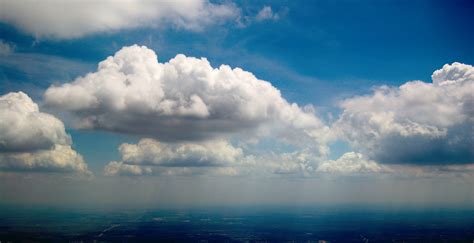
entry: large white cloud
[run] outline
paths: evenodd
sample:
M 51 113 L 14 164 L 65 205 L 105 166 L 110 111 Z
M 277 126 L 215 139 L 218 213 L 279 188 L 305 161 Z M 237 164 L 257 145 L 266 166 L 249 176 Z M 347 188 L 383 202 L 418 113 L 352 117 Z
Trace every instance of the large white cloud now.
M 71 138 L 65 131 L 64 124 L 58 119 L 51 115 L 39 111 L 38 105 L 31 100 L 25 93 L 20 92 L 16 93 L 9 93 L 0 97 L 0 170 L 29 171 L 44 171 L 87 172 L 87 167 L 81 156 L 74 151 L 70 146 L 71 142 Z
M 379 87 L 370 95 L 352 98 L 342 101 L 341 106 L 343 112 L 340 118 L 333 127 L 356 148 L 378 162 L 383 163 L 406 164 L 451 164 L 474 163 L 474 145 L 473 141 L 474 111 L 474 67 L 459 63 L 454 63 L 434 72 L 432 76 L 433 83 L 427 83 L 419 81 L 408 82 L 399 87 Z
M 93 33 L 143 27 L 157 27 L 168 26 L 193 30 L 199 30 L 208 25 L 231 19 L 236 19 L 240 14 L 240 10 L 232 4 L 214 4 L 206 0 L 155 1 L 139 0 L 124 0 L 116 1 L 112 0 L 92 1 L 69 0 L 65 1 L 50 0 L 40 1 L 29 0 L 25 1 L 18 1 L 0 0 L 0 21 L 11 24 L 23 31 L 39 38 L 59 38 L 64 39 L 80 37 Z
M 238 68 L 233 69 L 226 65 L 222 65 L 218 68 L 213 68 L 205 58 L 200 59 L 179 55 L 165 63 L 158 62 L 156 54 L 145 46 L 134 46 L 123 48 L 114 55 L 101 62 L 96 72 L 77 78 L 74 82 L 50 87 L 44 94 L 46 104 L 70 111 L 79 119 L 78 126 L 82 128 L 107 130 L 116 132 L 133 134 L 156 138 L 163 141 L 203 140 L 230 134 L 242 134 L 247 133 L 252 136 L 272 135 L 291 142 L 319 144 L 322 153 L 325 149 L 325 142 L 328 138 L 328 129 L 314 114 L 314 110 L 310 108 L 301 108 L 297 105 L 288 103 L 281 95 L 280 91 L 267 82 L 256 78 L 253 74 Z

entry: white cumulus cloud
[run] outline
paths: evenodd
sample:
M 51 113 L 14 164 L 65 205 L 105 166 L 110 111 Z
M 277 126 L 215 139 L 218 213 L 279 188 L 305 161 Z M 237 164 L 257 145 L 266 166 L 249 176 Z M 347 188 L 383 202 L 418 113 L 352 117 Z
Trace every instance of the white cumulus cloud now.
M 233 69 L 226 65 L 222 65 L 218 68 L 213 68 L 205 58 L 193 58 L 179 54 L 168 62 L 159 63 L 155 52 L 143 46 L 135 46 L 125 47 L 99 64 L 97 71 L 78 78 L 74 82 L 50 87 L 44 94 L 46 104 L 69 111 L 79 120 L 78 127 L 89 129 L 101 129 L 116 132 L 132 134 L 155 138 L 161 141 L 171 142 L 182 141 L 200 141 L 232 134 L 246 134 L 250 136 L 274 136 L 289 142 L 318 144 L 320 152 L 325 152 L 325 143 L 329 138 L 328 129 L 314 114 L 314 109 L 308 107 L 302 108 L 295 104 L 291 104 L 284 99 L 279 91 L 268 82 L 258 79 L 251 73 L 238 68 Z
M 69 0 L 63 1 L 52 0 L 38 1 L 31 0 L 19 1 L 0 0 L 0 21 L 11 24 L 21 30 L 38 38 L 52 38 L 67 39 L 80 37 L 94 33 L 144 27 L 160 27 L 167 26 L 195 31 L 200 30 L 206 26 L 231 19 L 236 19 L 240 14 L 240 10 L 233 4 L 227 3 L 217 4 L 211 3 L 207 0 L 152 1 L 142 0 L 124 0 L 116 1 L 112 0 L 92 1 Z
M 64 124 L 58 119 L 51 115 L 39 111 L 38 105 L 31 100 L 25 93 L 20 92 L 16 93 L 9 93 L 0 97 L 0 170 L 28 171 L 50 171 L 81 172 L 88 173 L 87 166 L 80 155 L 71 148 L 71 138 L 65 131 Z
M 427 83 L 420 81 L 407 82 L 399 87 L 379 87 L 370 95 L 346 99 L 340 104 L 343 111 L 339 119 L 333 126 L 355 148 L 367 155 L 372 159 L 381 163 L 426 165 L 431 164 L 457 164 L 474 163 L 474 145 L 473 141 L 474 111 L 474 100 L 473 96 L 474 84 L 474 67 L 459 63 L 454 63 L 434 72 L 432 78 L 434 83 Z
M 68 134 L 66 134 L 63 123 L 52 115 L 40 112 L 37 104 L 32 101 L 26 94 L 22 92 L 16 93 L 9 93 L 0 97 L 0 123 L 0 152 L 18 152 L 52 148 L 55 144 L 68 145 L 72 142 Z

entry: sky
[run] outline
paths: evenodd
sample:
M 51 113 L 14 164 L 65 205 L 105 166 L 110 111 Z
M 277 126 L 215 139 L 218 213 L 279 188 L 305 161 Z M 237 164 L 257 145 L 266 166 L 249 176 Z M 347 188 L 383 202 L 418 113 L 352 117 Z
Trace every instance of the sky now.
M 186 207 L 224 205 L 271 205 L 364 204 L 441 206 L 468 206 L 474 203 L 474 86 L 474 34 L 472 30 L 474 5 L 469 1 L 350 1 L 209 1 L 205 0 L 155 1 L 124 0 L 116 1 L 0 1 L 0 204 L 111 207 Z

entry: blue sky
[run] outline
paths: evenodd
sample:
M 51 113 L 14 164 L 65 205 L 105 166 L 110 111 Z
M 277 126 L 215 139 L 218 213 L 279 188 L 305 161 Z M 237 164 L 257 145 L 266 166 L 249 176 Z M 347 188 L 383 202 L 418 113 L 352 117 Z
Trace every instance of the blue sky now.
M 74 116 L 81 116 L 64 108 L 52 107 L 45 102 L 44 93 L 52 84 L 59 87 L 91 72 L 96 72 L 98 63 L 113 55 L 126 46 L 144 45 L 155 52 L 160 62 L 166 62 L 179 54 L 194 57 L 205 57 L 214 68 L 224 64 L 251 72 L 259 79 L 268 81 L 282 93 L 282 97 L 290 103 L 295 102 L 301 107 L 311 105 L 315 107 L 315 116 L 330 129 L 336 130 L 338 120 L 345 124 L 354 124 L 339 117 L 345 112 L 354 115 L 352 98 L 362 95 L 376 97 L 374 89 L 383 85 L 391 86 L 399 97 L 403 97 L 403 91 L 397 87 L 409 81 L 418 80 L 431 83 L 431 75 L 446 64 L 461 63 L 469 69 L 474 62 L 474 33 L 472 29 L 474 5 L 469 1 L 388 1 L 322 1 L 255 1 L 215 2 L 211 4 L 230 6 L 237 13 L 227 18 L 214 17 L 211 23 L 194 19 L 182 26 L 170 24 L 174 19 L 156 23 L 152 22 L 131 27 L 120 27 L 86 32 L 76 35 L 72 31 L 57 30 L 45 31 L 40 24 L 28 23 L 28 16 L 21 16 L 21 7 L 11 7 L 20 17 L 12 18 L 4 11 L 0 13 L 0 41 L 10 49 L 0 57 L 0 94 L 22 91 L 29 95 L 40 106 L 40 110 L 53 114 L 62 120 L 73 140 L 72 147 L 82 155 L 92 173 L 100 175 L 109 161 L 121 161 L 121 156 L 117 148 L 123 143 L 136 144 L 145 136 L 111 129 L 97 128 L 82 130 L 73 125 Z M 328 160 L 338 160 L 344 153 L 354 151 L 378 163 L 382 152 L 360 144 L 373 142 L 351 140 L 347 139 L 334 139 L 327 143 L 332 153 L 323 156 Z M 446 154 L 463 154 L 462 165 L 471 164 L 472 153 L 466 152 L 470 146 L 459 148 L 448 147 L 448 138 L 435 140 L 424 137 L 413 137 L 403 143 L 419 145 L 426 153 L 413 155 L 417 164 L 439 146 L 446 148 Z M 269 150 L 300 153 L 295 144 L 288 145 L 274 143 L 271 136 L 259 142 L 255 148 L 242 147 L 246 151 Z M 402 118 L 422 122 L 430 119 L 420 116 L 414 118 L 387 102 L 380 104 Z M 446 129 L 456 135 L 458 130 L 469 133 L 469 121 L 446 127 L 434 127 L 440 130 Z M 245 143 L 240 133 L 226 138 L 234 145 Z M 266 8 L 271 8 L 270 15 L 260 18 L 259 13 Z M 456 170 L 450 167 L 436 167 L 435 172 Z M 11 8 L 7 1 L 0 1 L 0 7 Z M 444 162 L 442 166 L 458 166 L 458 163 Z M 68 18 L 58 13 L 57 22 Z M 73 30 L 82 27 L 81 23 L 69 27 Z M 400 139 L 390 133 L 385 139 Z M 347 106 L 340 106 L 344 101 L 348 101 Z M 193 21 L 202 26 L 196 28 Z M 461 101 L 469 103 L 469 97 Z M 473 138 L 465 138 L 469 144 Z M 386 148 L 398 148 L 388 144 Z M 385 144 L 386 140 L 374 141 Z M 50 21 L 45 18 L 44 26 Z M 86 15 L 82 21 L 89 21 Z M 468 75 L 467 82 L 473 82 Z

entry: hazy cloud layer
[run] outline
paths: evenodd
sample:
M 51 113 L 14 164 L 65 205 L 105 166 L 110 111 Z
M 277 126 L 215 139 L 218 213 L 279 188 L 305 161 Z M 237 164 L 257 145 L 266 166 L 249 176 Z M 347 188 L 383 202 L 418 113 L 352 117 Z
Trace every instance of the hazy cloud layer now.
M 58 86 L 52 86 L 44 93 L 45 100 L 48 105 L 70 111 L 79 119 L 78 127 L 89 129 L 101 129 L 156 138 L 161 141 L 173 142 L 180 141 L 200 141 L 232 134 L 245 135 L 252 138 L 271 135 L 287 142 L 311 144 L 324 153 L 326 149 L 325 145 L 328 138 L 328 128 L 315 116 L 313 107 L 302 108 L 295 104 L 288 103 L 281 95 L 280 91 L 267 82 L 256 78 L 253 74 L 238 68 L 233 69 L 226 65 L 222 65 L 218 68 L 213 68 L 205 58 L 200 59 L 179 55 L 165 63 L 158 62 L 156 54 L 145 46 L 134 46 L 123 48 L 114 55 L 101 62 L 97 71 L 78 78 L 73 82 Z
M 415 164 L 419 165 L 438 164 L 461 164 L 474 162 L 474 151 L 473 147 L 474 103 L 473 95 L 474 85 L 474 67 L 458 63 L 454 63 L 434 72 L 432 76 L 433 83 L 427 83 L 419 81 L 411 81 L 399 87 L 389 87 L 383 86 L 376 89 L 373 94 L 344 100 L 340 105 L 344 112 L 334 126 L 351 145 L 377 162 L 393 164 Z
M 232 3 L 213 4 L 206 0 L 155 1 L 137 0 L 127 0 L 115 1 L 111 0 L 99 1 L 81 1 L 77 0 L 59 1 L 52 0 L 40 1 L 29 0 L 25 1 L 18 1 L 0 0 L 0 21 L 11 24 L 21 30 L 38 38 L 52 38 L 67 39 L 81 37 L 88 34 L 134 28 L 145 27 L 173 27 L 196 31 L 200 30 L 206 26 L 232 19 L 236 19 L 240 14 L 240 10 Z
M 65 131 L 63 123 L 53 116 L 39 111 L 38 105 L 31 100 L 25 93 L 19 92 L 17 93 L 9 93 L 0 97 L 0 139 L 0 170 L 25 171 L 46 171 L 69 172 L 77 172 L 88 173 L 87 166 L 80 155 L 70 147 L 71 139 Z

